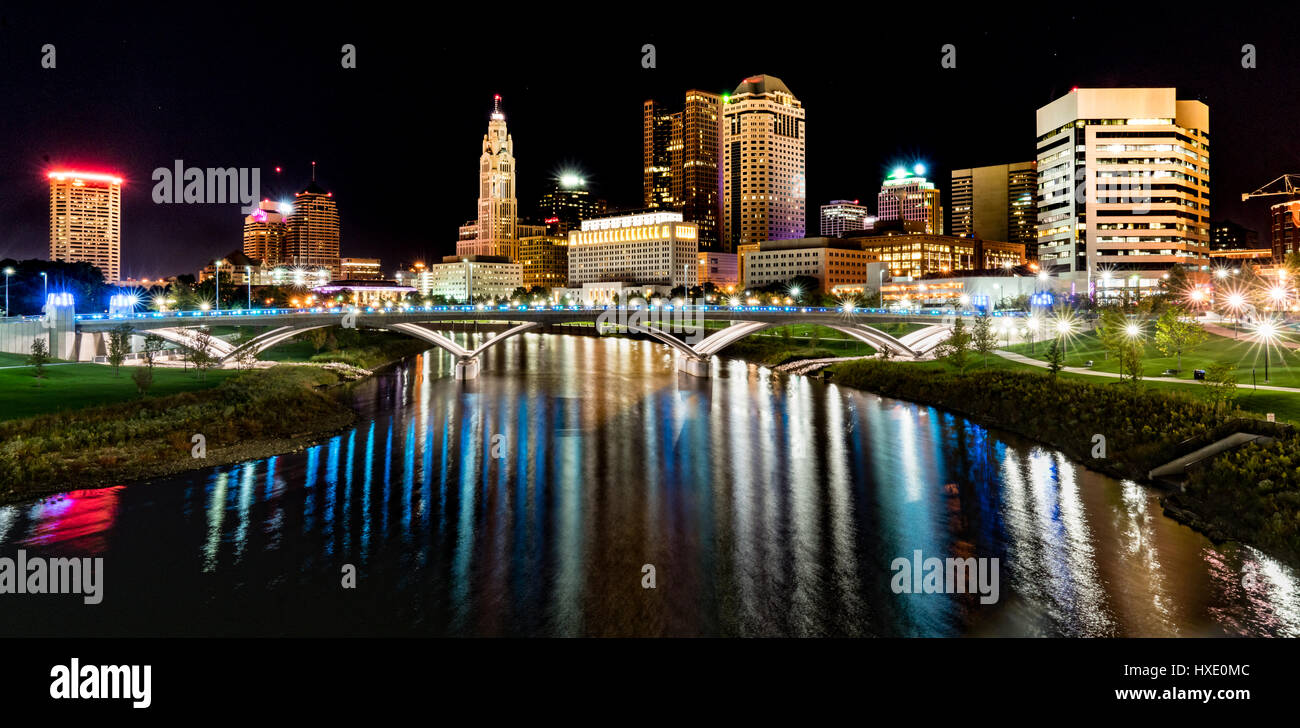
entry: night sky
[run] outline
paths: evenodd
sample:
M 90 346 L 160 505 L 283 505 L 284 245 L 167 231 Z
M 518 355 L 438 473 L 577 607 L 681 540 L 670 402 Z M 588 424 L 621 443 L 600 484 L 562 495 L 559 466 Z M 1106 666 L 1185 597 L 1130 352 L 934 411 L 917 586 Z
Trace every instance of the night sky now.
M 45 257 L 48 252 L 48 186 L 43 173 L 56 166 L 118 172 L 126 177 L 123 223 L 123 277 L 152 277 L 197 271 L 202 261 L 239 248 L 242 217 L 237 204 L 159 205 L 152 203 L 152 170 L 181 158 L 187 167 L 260 167 L 263 197 L 289 199 L 310 180 L 310 161 L 318 161 L 318 182 L 336 195 L 342 217 L 342 255 L 382 257 L 386 269 L 401 260 L 426 260 L 454 252 L 457 227 L 475 215 L 477 160 L 494 92 L 502 94 L 518 162 L 520 210 L 529 214 L 560 169 L 579 169 L 612 207 L 640 206 L 641 103 L 649 97 L 677 105 L 688 87 L 730 91 L 748 74 L 780 76 L 803 103 L 807 113 L 808 232 L 816 235 L 818 205 L 833 199 L 866 199 L 873 212 L 881 178 L 896 163 L 926 162 L 948 201 L 950 169 L 1033 159 L 1035 109 L 1077 86 L 1176 86 L 1181 99 L 1199 99 L 1210 105 L 1213 217 L 1243 221 L 1267 241 L 1267 201 L 1242 203 L 1239 196 L 1287 172 L 1300 173 L 1299 11 L 1242 6 L 1248 20 L 1202 17 L 1200 24 L 1114 23 L 1114 15 L 1043 18 L 987 12 L 942 21 L 937 6 L 891 17 L 863 3 L 791 19 L 774 9 L 700 15 L 688 28 L 672 25 L 668 15 L 608 6 L 587 12 L 556 3 L 545 13 L 445 11 L 333 12 L 313 26 L 292 5 L 213 10 L 169 5 L 157 10 L 0 10 L 0 257 Z M 940 69 L 941 45 L 957 46 L 957 69 Z M 357 69 L 340 67 L 342 44 L 357 46 Z M 57 69 L 41 69 L 41 46 L 56 45 Z M 1256 45 L 1258 68 L 1242 69 L 1242 44 Z M 641 68 L 641 46 L 655 43 L 657 68 Z

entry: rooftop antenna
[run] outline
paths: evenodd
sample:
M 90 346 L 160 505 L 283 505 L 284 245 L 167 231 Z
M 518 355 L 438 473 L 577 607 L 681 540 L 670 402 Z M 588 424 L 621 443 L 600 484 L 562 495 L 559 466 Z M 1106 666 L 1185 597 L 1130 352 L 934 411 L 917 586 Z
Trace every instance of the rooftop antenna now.
M 312 168 L 312 182 L 316 182 L 316 162 L 312 160 L 311 164 Z

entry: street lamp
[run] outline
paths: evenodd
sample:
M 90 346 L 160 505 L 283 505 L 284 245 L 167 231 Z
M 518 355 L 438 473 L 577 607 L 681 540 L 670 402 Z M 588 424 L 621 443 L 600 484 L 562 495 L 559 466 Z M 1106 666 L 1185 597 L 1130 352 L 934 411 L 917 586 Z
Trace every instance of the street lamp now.
M 9 303 L 9 279 L 16 271 L 11 267 L 6 267 L 3 271 L 5 275 L 5 316 L 7 317 L 11 315 Z
M 44 296 L 45 300 L 48 300 L 48 277 L 47 272 L 43 271 L 39 273 L 43 280 L 43 288 Z
M 214 275 L 216 282 L 216 299 L 215 303 L 216 311 L 219 312 L 220 308 L 219 277 L 219 272 L 221 261 L 216 259 L 214 262 Z
M 1272 321 L 1261 321 L 1256 328 L 1256 332 L 1257 338 L 1261 339 L 1264 343 L 1265 362 L 1265 379 L 1266 385 L 1269 381 L 1269 366 L 1270 350 L 1273 340 L 1277 335 L 1277 328 Z
M 1072 330 L 1072 326 L 1070 321 L 1062 318 L 1058 318 L 1055 325 L 1059 339 L 1062 343 L 1062 362 L 1068 351 L 1068 335 Z
M 1239 313 L 1241 308 L 1245 305 L 1245 296 L 1239 292 L 1233 292 L 1228 295 L 1227 300 L 1228 305 L 1234 316 L 1234 339 L 1237 339 L 1237 329 L 1240 323 Z
M 252 310 L 251 301 L 251 266 L 246 264 L 246 279 L 247 285 L 248 305 L 248 309 Z

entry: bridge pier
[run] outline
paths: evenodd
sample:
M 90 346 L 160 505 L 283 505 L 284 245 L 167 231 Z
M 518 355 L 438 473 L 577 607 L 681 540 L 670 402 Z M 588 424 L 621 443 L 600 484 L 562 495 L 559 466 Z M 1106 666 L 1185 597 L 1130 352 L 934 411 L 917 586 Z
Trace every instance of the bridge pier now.
M 481 364 L 479 357 L 464 357 L 459 359 L 455 362 L 454 377 L 458 380 L 467 380 L 477 378 L 480 372 Z
M 708 378 L 711 374 L 711 363 L 709 358 L 699 358 L 682 355 L 677 356 L 676 366 L 677 370 L 684 373 L 695 377 Z

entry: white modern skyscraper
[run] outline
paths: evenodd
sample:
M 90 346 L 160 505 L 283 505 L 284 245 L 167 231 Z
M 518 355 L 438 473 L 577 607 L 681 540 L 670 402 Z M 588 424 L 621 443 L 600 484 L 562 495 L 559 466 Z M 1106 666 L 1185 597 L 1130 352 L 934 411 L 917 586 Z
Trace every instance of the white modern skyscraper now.
M 836 237 L 847 231 L 851 231 L 868 229 L 873 220 L 869 215 L 868 206 L 860 204 L 857 200 L 834 200 L 829 204 L 820 206 L 820 236 L 825 237 Z
M 1079 292 L 1112 293 L 1123 287 L 1153 290 L 1165 272 L 1175 265 L 1208 265 L 1210 231 L 1208 107 L 1200 101 L 1177 100 L 1175 88 L 1113 88 L 1109 89 L 1077 89 L 1037 110 L 1038 222 L 1039 261 L 1045 270 L 1073 279 Z
M 476 235 L 472 238 L 461 237 L 457 245 L 457 255 L 503 256 L 515 261 L 518 257 L 516 174 L 515 160 L 513 156 L 513 140 L 508 132 L 504 113 L 501 108 L 501 95 L 494 96 L 494 103 L 487 134 L 483 137 L 480 161 L 478 209 Z
M 805 113 L 802 105 L 779 78 L 765 75 L 748 77 L 729 95 L 723 95 L 723 249 L 732 252 L 737 246 L 772 240 L 803 238 L 805 229 Z
M 101 270 L 107 282 L 114 283 L 120 280 L 121 266 L 121 191 L 123 180 L 118 175 L 69 171 L 52 171 L 47 174 L 50 185 L 50 261 L 89 262 Z

